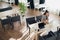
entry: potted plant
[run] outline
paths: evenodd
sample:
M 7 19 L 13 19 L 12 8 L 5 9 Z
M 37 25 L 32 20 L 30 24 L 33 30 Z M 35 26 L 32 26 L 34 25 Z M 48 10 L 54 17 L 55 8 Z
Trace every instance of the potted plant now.
M 18 6 L 19 6 L 20 9 L 19 9 L 21 16 L 21 21 L 22 19 L 21 23 L 26 22 L 24 21 L 25 17 L 24 18 L 25 14 L 27 8 L 24 3 L 20 2 Z
M 19 5 L 20 9 L 19 9 L 22 16 L 26 15 L 25 14 L 26 8 L 25 4 L 21 2 L 20 4 L 19 2 Z

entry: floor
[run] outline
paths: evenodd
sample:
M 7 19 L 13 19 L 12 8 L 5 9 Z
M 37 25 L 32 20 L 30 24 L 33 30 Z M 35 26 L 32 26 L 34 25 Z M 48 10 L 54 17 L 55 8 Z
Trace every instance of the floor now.
M 17 38 L 20 38 L 22 36 L 22 33 L 20 31 L 24 27 L 25 24 L 24 23 L 23 24 L 21 24 L 20 23 L 18 24 L 18 22 L 14 22 L 14 25 L 15 25 L 14 30 L 11 29 L 7 29 L 7 26 L 5 32 L 4 32 L 4 29 L 3 29 L 0 21 L 0 40 L 9 40 L 10 38 L 16 38 L 17 39 Z M 0 12 L 0 18 L 3 18 L 8 15 L 11 16 L 12 15 L 13 16 L 13 14 L 19 13 L 15 11 L 19 10 L 19 8 L 17 6 L 14 5 L 14 6 L 12 6 L 13 8 L 12 10 L 9 10 L 9 11 Z M 3 5 L 4 8 L 4 5 L 6 5 L 9 6 L 7 3 L 4 2 L 4 3 L 1 3 L 1 4 L 5 4 Z M 8 27 L 10 27 L 10 25 L 7 25 Z M 0 6 L 1 7 L 1 6 Z M 18 25 L 19 25 L 19 26 Z
M 12 38 L 12 37 L 16 39 L 16 38 L 20 38 L 22 36 L 22 33 L 19 30 L 16 30 L 16 27 L 15 27 L 15 30 L 11 30 L 11 29 L 7 30 L 4 32 L 4 30 L 2 28 L 1 24 L 0 24 L 0 40 L 9 40 L 10 38 Z M 52 13 L 51 12 L 49 18 L 50 20 L 49 21 L 52 22 L 53 21 L 53 25 L 55 25 L 56 27 L 60 25 L 60 17 Z M 38 16 L 38 15 L 41 15 L 41 12 L 39 10 L 27 9 L 27 11 L 26 11 L 26 15 L 25 15 L 26 17 L 31 17 L 31 16 Z M 7 12 L 7 11 L 6 12 L 0 12 L 0 14 L 1 15 L 0 18 L 7 15 L 7 13 L 15 13 L 20 8 L 16 6 L 13 6 L 13 9 Z M 25 24 L 23 23 L 20 25 L 21 28 L 20 29 L 22 29 L 23 27 L 25 27 Z M 56 29 L 53 27 L 53 30 Z M 11 14 L 8 14 L 8 15 L 11 15 Z M 13 11 L 14 11 L 14 12 Z M 18 12 L 17 13 L 18 13 Z M 2 14 L 3 13 L 3 14 Z M 59 25 L 58 24 L 59 24 Z M 18 29 L 18 28 L 17 28 Z

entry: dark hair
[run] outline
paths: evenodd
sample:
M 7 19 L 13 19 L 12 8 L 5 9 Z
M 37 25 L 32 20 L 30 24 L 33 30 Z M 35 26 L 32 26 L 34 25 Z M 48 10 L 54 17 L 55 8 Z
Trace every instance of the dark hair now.
M 44 14 L 45 16 L 47 12 L 48 14 L 49 12 L 47 9 Z

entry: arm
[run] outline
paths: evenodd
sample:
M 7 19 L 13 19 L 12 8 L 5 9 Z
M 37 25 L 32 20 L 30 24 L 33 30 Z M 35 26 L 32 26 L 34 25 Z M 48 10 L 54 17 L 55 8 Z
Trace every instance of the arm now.
M 48 24 L 49 23 L 47 18 L 44 22 L 44 23 Z

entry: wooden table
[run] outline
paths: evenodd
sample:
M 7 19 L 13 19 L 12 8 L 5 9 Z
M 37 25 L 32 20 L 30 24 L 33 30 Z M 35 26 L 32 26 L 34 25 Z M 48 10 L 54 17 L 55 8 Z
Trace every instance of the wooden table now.
M 35 32 L 36 33 L 35 37 L 36 35 L 36 40 L 38 39 L 38 34 L 40 34 L 44 32 L 45 30 L 46 32 L 46 28 L 40 29 L 40 31 L 37 30 L 39 29 L 38 26 L 39 22 L 37 23 L 36 23 L 29 25 L 30 29 L 30 33 Z
M 38 35 L 39 33 L 41 37 L 42 36 L 48 34 L 49 31 L 53 31 L 53 28 L 51 27 L 54 27 L 52 23 L 50 23 L 44 26 L 46 27 L 42 29 L 39 29 L 38 27 L 38 24 L 40 23 L 35 23 L 30 25 L 29 24 L 30 29 L 30 33 L 35 32 L 36 34 L 36 40 L 38 40 Z M 38 29 L 40 30 L 38 32 Z

